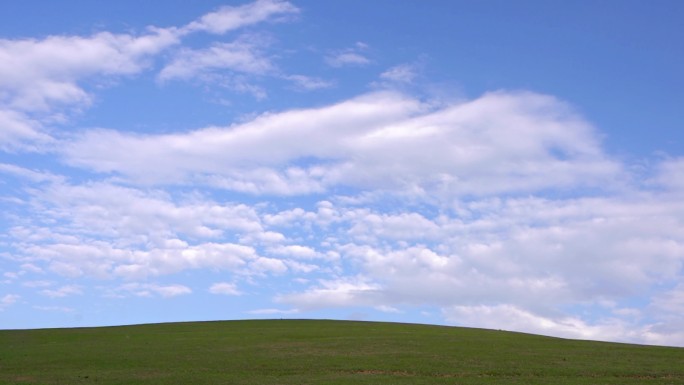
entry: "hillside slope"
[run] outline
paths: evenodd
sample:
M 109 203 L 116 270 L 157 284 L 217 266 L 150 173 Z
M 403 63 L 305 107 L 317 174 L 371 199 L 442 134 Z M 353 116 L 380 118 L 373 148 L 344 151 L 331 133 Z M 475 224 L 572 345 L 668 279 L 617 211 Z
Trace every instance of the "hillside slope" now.
M 684 349 L 569 340 L 500 331 L 404 324 L 338 321 L 294 320 L 260 320 L 162 324 L 96 328 L 0 331 L 0 384 L 489 384 L 684 384 Z

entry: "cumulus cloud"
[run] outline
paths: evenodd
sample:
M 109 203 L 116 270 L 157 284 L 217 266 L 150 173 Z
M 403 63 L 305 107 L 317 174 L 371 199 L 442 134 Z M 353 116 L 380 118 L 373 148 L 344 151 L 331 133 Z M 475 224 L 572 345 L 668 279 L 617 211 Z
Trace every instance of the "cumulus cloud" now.
M 10 232 L 16 241 L 14 248 L 25 263 L 41 264 L 61 275 L 72 277 L 87 275 L 100 278 L 115 277 L 134 279 L 173 273 L 189 268 L 212 268 L 237 270 L 259 257 L 253 247 L 239 244 L 241 237 L 247 237 L 261 243 L 261 239 L 282 240 L 275 232 L 265 232 L 255 209 L 243 204 L 222 204 L 195 198 L 180 203 L 161 191 L 143 191 L 104 183 L 100 184 L 72 185 L 57 181 L 39 190 L 30 190 L 30 203 L 37 211 L 31 222 L 11 228 Z M 58 226 L 45 226 L 45 222 L 60 221 Z
M 225 230 L 235 230 L 246 233 L 262 231 L 258 216 L 253 208 L 243 204 L 221 204 L 201 199 L 190 199 L 179 203 L 175 202 L 171 196 L 162 190 L 141 190 L 105 183 L 70 184 L 58 182 L 49 185 L 40 191 L 36 191 L 33 203 L 37 206 L 50 207 L 50 213 L 55 219 L 68 218 L 70 222 L 70 231 L 79 233 L 115 237 L 123 244 L 157 242 L 180 235 L 187 235 L 201 239 L 211 239 L 221 235 Z M 140 238 L 140 234 L 146 234 L 146 238 Z
M 104 130 L 88 131 L 64 142 L 64 159 L 75 165 L 115 178 L 108 182 L 73 183 L 36 171 L 4 164 L 3 171 L 44 187 L 27 190 L 27 200 L 35 214 L 33 221 L 10 229 L 22 261 L 68 277 L 90 276 L 134 281 L 196 269 L 222 270 L 240 279 L 258 281 L 268 276 L 309 276 L 299 287 L 276 295 L 273 300 L 303 312 L 338 307 L 365 306 L 386 311 L 426 305 L 441 308 L 446 320 L 469 325 L 489 313 L 509 316 L 521 330 L 573 337 L 658 342 L 679 319 L 668 316 L 677 305 L 678 292 L 656 298 L 644 297 L 656 285 L 677 282 L 684 259 L 684 207 L 676 195 L 679 160 L 668 160 L 656 166 L 648 188 L 632 184 L 625 166 L 604 153 L 597 132 L 566 105 L 552 97 L 526 92 L 497 92 L 451 104 L 429 103 L 398 92 L 382 91 L 317 108 L 268 113 L 229 127 L 211 127 L 184 133 L 143 135 Z M 268 205 L 217 203 L 201 195 L 174 195 L 163 189 L 167 184 L 203 186 L 253 194 L 286 195 L 326 194 L 339 188 L 351 188 L 352 196 L 327 195 L 313 207 L 280 209 L 277 198 Z M 562 310 L 574 306 L 598 306 L 611 315 L 592 322 Z M 650 302 L 656 319 L 638 321 L 628 303 L 635 300 Z M 164 295 L 150 287 L 133 285 L 125 292 L 134 295 Z M 237 294 L 234 282 L 212 285 L 210 293 Z M 47 219 L 61 223 L 48 229 L 43 224 Z M 560 191 L 561 196 L 547 197 L 546 191 Z
M 319 257 L 319 253 L 311 247 L 298 245 L 281 245 L 268 250 L 272 253 L 278 255 L 292 256 L 292 257 L 300 259 L 314 259 Z
M 117 246 L 114 241 L 95 241 L 86 237 L 72 237 L 89 243 L 84 245 L 66 244 L 55 241 L 45 244 L 17 245 L 18 253 L 24 256 L 22 259 L 44 264 L 53 272 L 63 276 L 75 278 L 86 276 L 103 279 L 118 277 L 126 279 L 137 279 L 170 274 L 189 269 L 201 269 L 208 268 L 228 270 L 238 270 L 251 260 L 260 261 L 252 247 L 229 243 L 202 243 L 181 248 L 173 247 L 125 247 Z
M 279 259 L 275 258 L 263 257 L 259 257 L 250 263 L 249 271 L 255 274 L 261 275 L 270 274 L 283 274 L 287 272 L 288 268 L 287 264 L 283 261 Z
M 4 170 L 45 187 L 29 190 L 29 200 L 37 214 L 35 224 L 14 227 L 10 233 L 23 261 L 69 277 L 83 276 L 136 280 L 194 269 L 223 270 L 252 281 L 271 275 L 316 275 L 300 282 L 301 288 L 275 295 L 274 301 L 304 312 L 330 308 L 363 306 L 388 311 L 427 305 L 442 308 L 445 319 L 457 324 L 472 325 L 492 314 L 511 318 L 509 326 L 485 323 L 479 325 L 579 338 L 593 338 L 664 344 L 682 320 L 676 316 L 681 297 L 680 289 L 652 298 L 648 295 L 656 285 L 677 284 L 684 261 L 684 206 L 667 184 L 647 191 L 628 184 L 618 189 L 599 190 L 597 184 L 578 177 L 570 186 L 588 186 L 601 193 L 588 196 L 581 188 L 564 197 L 537 196 L 538 186 L 531 185 L 524 195 L 505 185 L 500 188 L 509 195 L 501 197 L 482 191 L 475 195 L 465 194 L 418 194 L 409 199 L 385 195 L 359 200 L 331 196 L 308 209 L 298 207 L 279 210 L 277 200 L 268 205 L 219 204 L 200 196 L 176 197 L 158 188 L 125 187 L 110 183 L 71 184 L 38 172 L 6 165 Z M 608 165 L 607 178 L 621 176 L 621 167 L 603 155 L 589 128 L 580 121 L 579 134 L 538 134 L 539 139 L 553 144 L 554 151 L 532 144 L 532 159 L 558 156 L 557 142 L 562 142 L 570 156 L 559 157 L 558 162 L 585 162 L 585 158 Z M 249 161 L 274 166 L 297 157 L 304 149 L 280 147 L 275 154 L 245 154 Z M 270 128 L 260 120 L 282 123 L 287 113 L 263 116 L 243 126 L 215 131 L 229 136 L 248 128 Z M 564 311 L 566 307 L 598 306 L 609 316 L 591 321 Z M 117 295 L 162 295 L 150 287 L 133 285 Z M 628 304 L 633 301 L 650 302 L 651 319 L 646 320 Z M 229 294 L 238 288 L 231 282 L 210 287 L 211 292 Z M 421 120 L 435 112 L 407 99 Z M 363 140 L 378 132 L 354 125 Z M 62 223 L 48 230 L 40 224 L 51 217 Z M 396 127 L 393 119 L 379 119 L 378 127 Z M 565 186 L 565 182 L 551 179 L 548 186 Z M 414 211 L 416 203 L 431 209 Z M 339 134 L 342 142 L 356 137 Z M 350 148 L 323 151 L 354 151 Z M 670 170 L 668 164 L 655 170 Z M 588 143 L 591 147 L 572 150 Z
M 684 321 L 678 316 L 683 296 L 679 287 L 666 294 L 651 298 L 648 293 L 656 286 L 676 284 L 681 278 L 679 273 L 684 265 L 684 228 L 681 224 L 684 206 L 666 193 L 642 193 L 629 197 L 548 199 L 531 197 L 509 198 L 480 198 L 457 204 L 453 212 L 430 216 L 405 211 L 398 214 L 326 203 L 321 206 L 325 211 L 290 210 L 268 216 L 264 222 L 277 227 L 312 227 L 311 233 L 324 232 L 329 240 L 320 243 L 338 252 L 339 259 L 360 268 L 345 276 L 314 284 L 298 292 L 281 294 L 276 300 L 299 309 L 364 306 L 400 308 L 406 306 L 430 305 L 440 307 L 449 321 L 459 325 L 492 327 L 576 338 L 599 339 L 668 344 L 667 337 Z M 568 313 L 563 309 L 578 307 L 599 307 L 606 317 L 591 321 Z M 634 301 L 650 302 L 649 319 L 628 305 Z

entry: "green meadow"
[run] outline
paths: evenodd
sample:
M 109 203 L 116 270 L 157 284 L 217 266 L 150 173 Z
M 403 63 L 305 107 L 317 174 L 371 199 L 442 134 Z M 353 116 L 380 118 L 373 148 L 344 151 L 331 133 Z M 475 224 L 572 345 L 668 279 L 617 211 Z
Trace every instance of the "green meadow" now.
M 260 320 L 159 324 L 94 328 L 21 330 L 0 331 L 0 384 L 369 384 L 684 384 L 684 349 L 561 339 L 502 331 L 392 323 L 302 320 Z

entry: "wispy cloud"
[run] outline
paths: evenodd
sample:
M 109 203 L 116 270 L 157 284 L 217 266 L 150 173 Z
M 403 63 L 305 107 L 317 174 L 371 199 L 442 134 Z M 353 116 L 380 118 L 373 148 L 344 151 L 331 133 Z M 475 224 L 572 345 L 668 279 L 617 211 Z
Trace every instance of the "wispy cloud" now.
M 238 41 L 230 43 L 217 43 L 207 49 L 199 50 L 181 50 L 161 71 L 158 78 L 163 81 L 175 79 L 190 79 L 209 74 L 217 70 L 224 70 L 252 74 L 265 74 L 274 70 L 272 63 L 261 53 L 257 47 L 244 41 Z
M 41 294 L 42 294 L 51 298 L 58 298 L 70 296 L 83 294 L 82 287 L 78 285 L 65 285 L 67 286 L 62 286 L 56 289 L 47 289 L 41 290 Z
M 244 27 L 269 20 L 277 20 L 280 18 L 298 14 L 300 10 L 290 3 L 285 1 L 273 0 L 258 0 L 254 2 L 239 6 L 224 6 L 213 12 L 206 14 L 197 20 L 190 23 L 181 29 L 182 33 L 187 33 L 201 31 L 217 34 L 221 34 Z
M 116 296 L 129 296 L 131 295 L 139 297 L 153 297 L 158 296 L 164 298 L 170 298 L 182 295 L 187 295 L 192 293 L 192 290 L 188 287 L 183 285 L 177 284 L 163 285 L 151 283 L 127 283 L 115 289 L 111 295 Z
M 183 27 L 161 28 L 150 26 L 143 33 L 116 34 L 104 31 L 90 36 L 50 36 L 40 39 L 0 39 L 0 126 L 0 149 L 31 148 L 51 140 L 43 124 L 65 121 L 70 113 L 79 112 L 89 107 L 93 101 L 91 85 L 138 74 L 151 67 L 155 59 L 160 53 L 180 44 L 186 35 L 199 32 L 219 34 L 283 16 L 297 14 L 299 9 L 284 1 L 260 0 L 243 6 L 221 8 L 205 15 Z M 230 43 L 218 43 L 207 49 L 200 50 L 182 49 L 161 72 L 159 79 L 186 78 L 205 73 L 210 69 L 228 68 L 242 72 L 261 73 L 271 68 L 269 61 L 252 47 L 240 41 Z M 235 78 L 233 88 L 254 93 L 257 87 Z
M 359 53 L 353 52 L 344 52 L 328 56 L 326 60 L 328 64 L 334 67 L 340 67 L 354 65 L 362 66 L 370 63 L 369 59 Z
M 404 64 L 392 67 L 380 74 L 380 78 L 384 80 L 401 83 L 412 83 L 417 75 L 417 69 L 415 65 L 407 64 Z
M 295 86 L 295 88 L 303 90 L 315 90 L 329 88 L 334 86 L 335 82 L 314 77 L 307 76 L 303 75 L 283 75 L 283 78 L 292 82 Z
M 17 302 L 21 299 L 21 296 L 14 294 L 7 294 L 2 297 L 0 297 L 0 311 L 4 311 L 7 307 L 11 306 Z
M 243 294 L 238 290 L 236 285 L 234 283 L 222 282 L 213 284 L 209 289 L 209 293 L 216 294 L 234 296 Z
M 327 64 L 333 67 L 358 66 L 365 66 L 371 63 L 371 60 L 366 57 L 363 52 L 368 50 L 368 45 L 358 41 L 353 47 L 341 50 L 334 51 L 327 55 L 325 59 Z
M 34 308 L 41 311 L 52 312 L 70 313 L 75 312 L 75 309 L 73 308 L 61 306 L 35 306 L 32 308 Z

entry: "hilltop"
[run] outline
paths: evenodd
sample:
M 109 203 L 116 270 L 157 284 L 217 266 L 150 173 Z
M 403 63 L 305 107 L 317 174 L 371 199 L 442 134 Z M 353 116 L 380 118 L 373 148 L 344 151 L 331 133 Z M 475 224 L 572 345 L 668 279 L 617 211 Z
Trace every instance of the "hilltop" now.
M 256 320 L 157 324 L 113 327 L 0 331 L 0 384 L 446 384 L 684 384 L 684 349 L 572 340 L 501 331 L 411 324 L 314 320 Z

